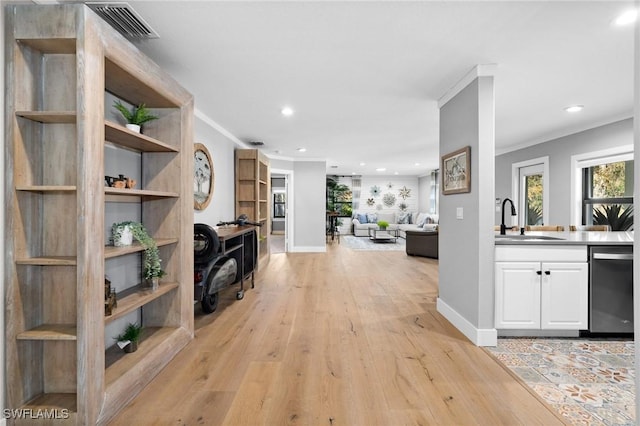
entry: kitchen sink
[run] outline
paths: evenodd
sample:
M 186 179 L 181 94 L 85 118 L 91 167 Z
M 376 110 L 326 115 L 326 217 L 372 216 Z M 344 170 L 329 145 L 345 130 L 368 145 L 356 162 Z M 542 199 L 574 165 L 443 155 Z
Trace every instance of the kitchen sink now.
M 564 238 L 556 237 L 541 235 L 495 235 L 495 239 L 519 241 L 524 240 L 535 240 L 533 241 L 542 240 L 565 240 Z

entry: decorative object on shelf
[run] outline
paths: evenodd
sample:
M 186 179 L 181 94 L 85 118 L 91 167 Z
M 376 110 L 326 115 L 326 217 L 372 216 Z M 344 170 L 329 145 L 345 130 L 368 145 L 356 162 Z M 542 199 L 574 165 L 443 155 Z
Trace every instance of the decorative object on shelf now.
M 214 170 L 211 156 L 206 146 L 200 143 L 196 143 L 194 146 L 194 206 L 195 210 L 204 210 L 208 205 L 212 199 L 214 184 Z
M 387 207 L 391 207 L 395 205 L 396 199 L 395 195 L 391 193 L 385 193 L 383 197 L 383 204 Z
M 399 191 L 399 195 L 402 199 L 406 200 L 406 199 L 411 197 L 411 189 L 410 189 L 405 186 L 403 186 Z
M 400 202 L 398 205 L 398 206 L 400 210 L 401 211 L 405 211 L 408 207 L 408 205 L 404 202 Z
M 386 230 L 388 228 L 389 224 L 387 221 L 378 221 L 377 223 L 378 227 L 382 230 Z
M 370 188 L 370 193 L 374 198 L 379 196 L 381 194 L 381 190 L 379 186 L 375 185 Z
M 119 111 L 127 122 L 126 127 L 134 132 L 141 133 L 141 126 L 145 123 L 159 118 L 151 113 L 144 103 L 134 106 L 130 110 L 119 100 L 114 103 L 114 107 Z
M 138 348 L 138 344 L 140 339 L 143 327 L 140 325 L 132 323 L 129 323 L 122 334 L 119 335 L 115 338 L 119 347 L 125 351 L 123 352 L 130 353 L 135 352 Z
M 138 182 L 134 179 L 126 177 L 120 173 L 119 177 L 105 176 L 105 184 L 110 187 L 121 188 L 133 189 Z
M 130 246 L 133 242 L 133 233 L 131 225 L 132 222 L 121 222 L 123 223 L 113 224 L 112 227 L 112 233 L 113 245 L 117 247 Z
M 112 226 L 112 233 L 114 241 L 114 245 L 116 245 L 116 238 L 127 230 L 128 228 L 132 235 L 144 248 L 143 274 L 145 281 L 155 277 L 160 278 L 166 274 L 161 268 L 161 260 L 159 256 L 159 250 L 154 239 L 149 236 L 147 230 L 141 223 L 132 221 L 124 221 L 126 222 L 114 223 Z
M 373 206 L 375 205 L 375 201 L 374 198 L 368 198 L 367 201 L 367 205 L 369 206 Z
M 441 159 L 442 181 L 442 194 L 445 195 L 460 193 L 466 193 L 471 191 L 470 146 L 468 146 L 447 154 L 443 155 Z
M 104 292 L 105 290 L 105 316 L 110 316 L 115 308 L 117 307 L 117 302 L 115 288 L 111 287 L 111 282 L 105 276 Z

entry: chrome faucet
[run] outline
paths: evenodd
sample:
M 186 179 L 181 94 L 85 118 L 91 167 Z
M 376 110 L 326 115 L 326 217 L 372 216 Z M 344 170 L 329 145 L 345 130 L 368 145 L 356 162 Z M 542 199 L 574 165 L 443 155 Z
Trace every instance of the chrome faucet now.
M 510 203 L 511 207 L 511 214 L 512 216 L 516 216 L 516 211 L 513 202 L 509 198 L 505 198 L 502 204 L 502 215 L 501 219 L 502 219 L 500 227 L 500 235 L 506 235 L 505 215 L 504 213 L 505 209 L 505 205 L 507 201 Z

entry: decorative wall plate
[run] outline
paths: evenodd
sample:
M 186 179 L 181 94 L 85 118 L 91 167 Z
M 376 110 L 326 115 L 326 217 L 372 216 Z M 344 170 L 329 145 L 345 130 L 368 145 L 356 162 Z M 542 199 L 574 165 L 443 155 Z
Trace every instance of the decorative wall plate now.
M 383 202 L 386 207 L 391 207 L 395 204 L 396 200 L 396 198 L 394 194 L 390 193 L 386 193 L 383 197 Z
M 214 184 L 214 172 L 212 159 L 206 146 L 197 142 L 194 146 L 194 179 L 193 183 L 194 197 L 194 208 L 197 210 L 204 210 L 208 205 L 212 199 Z

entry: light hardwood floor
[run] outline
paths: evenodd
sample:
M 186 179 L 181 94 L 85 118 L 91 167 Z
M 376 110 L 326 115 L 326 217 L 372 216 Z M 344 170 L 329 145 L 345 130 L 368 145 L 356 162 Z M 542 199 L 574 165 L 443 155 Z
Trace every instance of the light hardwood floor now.
M 196 338 L 113 420 L 112 425 L 364 425 L 543 425 L 564 424 L 560 417 L 514 378 L 481 348 L 474 346 L 436 311 L 437 285 L 437 262 L 430 259 L 409 257 L 403 252 L 357 252 L 333 243 L 325 254 L 305 253 L 271 255 L 269 266 L 259 274 L 255 289 L 246 291 L 244 301 L 235 301 L 235 287 L 222 292 L 220 306 L 214 314 L 203 315 L 196 309 Z

